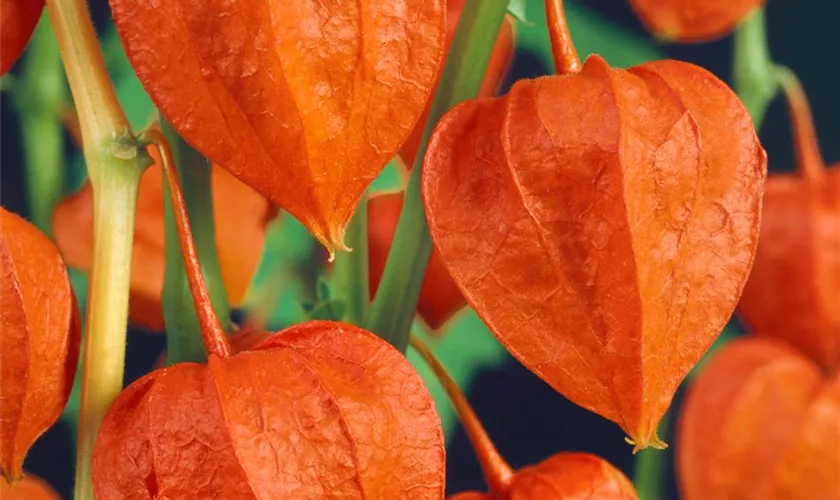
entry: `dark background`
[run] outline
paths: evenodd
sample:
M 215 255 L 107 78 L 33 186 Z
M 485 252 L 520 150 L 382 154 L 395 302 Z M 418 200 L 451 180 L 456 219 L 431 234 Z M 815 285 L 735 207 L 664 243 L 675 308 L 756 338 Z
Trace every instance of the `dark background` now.
M 535 463 L 561 450 L 583 450 L 599 454 L 632 475 L 633 458 L 617 426 L 568 402 L 517 363 L 510 361 L 499 368 L 481 370 L 467 395 L 503 454 L 514 467 Z M 840 109 L 838 93 L 838 58 L 836 38 L 840 16 L 840 3 L 831 1 L 770 0 L 767 13 L 771 52 L 775 60 L 792 68 L 799 76 L 810 97 L 825 158 L 829 163 L 840 158 L 840 144 L 833 139 L 838 136 L 838 123 L 833 115 Z M 48 480 L 65 498 L 72 498 L 73 455 L 67 424 L 59 423 L 37 442 L 27 458 L 25 469 Z M 0 101 L 2 134 L 0 198 L 7 209 L 26 215 L 17 121 L 8 98 Z M 783 102 L 777 100 L 770 109 L 761 132 L 762 141 L 768 152 L 771 171 L 791 170 L 794 165 L 786 112 Z M 448 448 L 448 491 L 455 492 L 469 489 L 484 490 L 483 478 L 465 435 L 459 429 Z M 693 62 L 707 68 L 730 82 L 731 37 L 716 42 L 696 45 L 671 45 L 662 47 L 668 57 Z M 163 338 L 132 330 L 129 335 L 129 353 L 125 382 L 130 382 L 148 371 L 164 346 Z M 643 37 L 647 37 L 625 0 L 589 0 L 581 3 Z M 547 73 L 535 55 L 519 51 L 516 57 L 510 80 Z M 94 0 L 92 6 L 98 26 L 108 21 L 107 2 Z M 678 499 L 672 467 L 668 466 L 668 499 Z M 673 449 L 680 445 L 670 435 L 661 437 L 673 447 L 665 452 L 670 465 Z M 681 390 L 674 405 L 681 402 Z

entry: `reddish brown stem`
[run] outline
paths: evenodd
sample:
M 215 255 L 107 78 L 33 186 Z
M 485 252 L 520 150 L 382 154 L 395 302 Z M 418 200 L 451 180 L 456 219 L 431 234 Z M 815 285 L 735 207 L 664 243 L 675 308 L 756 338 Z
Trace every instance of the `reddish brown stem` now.
M 215 355 L 221 358 L 229 358 L 231 351 L 230 344 L 221 324 L 215 314 L 199 262 L 194 242 L 183 195 L 172 157 L 172 153 L 168 142 L 160 130 L 151 128 L 142 133 L 141 138 L 156 146 L 159 150 L 163 169 L 165 174 L 178 230 L 179 240 L 185 265 L 188 282 L 201 331 L 202 336 L 208 355 Z
M 781 67 L 778 70 L 778 78 L 787 100 L 791 119 L 796 153 L 796 159 L 798 168 L 804 178 L 809 181 L 814 182 L 821 180 L 824 173 L 824 160 L 821 154 L 814 126 L 812 112 L 805 92 L 800 82 L 794 73 L 789 68 Z
M 545 5 L 547 20 L 547 25 L 550 36 L 552 49 L 555 65 L 556 74 L 572 74 L 579 73 L 582 68 L 582 64 L 573 43 L 564 11 L 563 0 L 545 0 Z
M 502 495 L 508 488 L 514 474 L 512 469 L 499 453 L 463 393 L 427 345 L 413 334 L 410 339 L 410 344 L 424 360 L 435 374 L 448 396 L 460 419 L 477 455 L 489 487 L 492 493 Z

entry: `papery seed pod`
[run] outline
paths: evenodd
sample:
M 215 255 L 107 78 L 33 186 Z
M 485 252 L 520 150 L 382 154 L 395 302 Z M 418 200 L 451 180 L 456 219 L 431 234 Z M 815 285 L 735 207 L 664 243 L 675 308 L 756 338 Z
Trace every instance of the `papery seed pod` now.
M 507 14 L 499 31 L 478 97 L 491 97 L 498 92 L 512 64 L 515 51 L 515 42 L 514 19 Z M 429 116 L 432 99 L 430 99 L 423 114 L 409 136 L 400 149 L 399 155 L 406 167 L 411 170 L 416 159 L 417 153 Z M 447 52 L 452 43 L 466 0 L 447 0 L 447 23 L 446 42 Z
M 631 5 L 649 31 L 660 37 L 681 42 L 696 42 L 713 40 L 729 33 L 754 9 L 762 6 L 766 0 L 630 0 Z
M 219 167 L 213 166 L 212 171 L 212 188 L 217 249 L 222 276 L 231 306 L 240 306 L 261 258 L 267 226 L 277 211 L 266 199 Z M 156 163 L 144 172 L 139 188 L 132 255 L 131 290 L 129 312 L 131 321 L 152 331 L 162 331 L 164 327 L 163 313 L 161 303 L 165 266 L 164 194 L 159 156 L 153 148 L 149 148 L 149 153 Z M 78 192 L 63 200 L 56 209 L 53 219 L 53 229 L 58 247 L 69 265 L 84 271 L 91 270 L 93 242 L 93 189 L 87 182 Z
M 0 0 L 0 45 L 2 49 L 0 53 L 0 77 L 6 73 L 20 56 L 27 44 L 37 24 L 45 5 L 44 0 Z
M 77 366 L 80 337 L 80 324 L 77 306 L 64 264 L 57 250 L 46 236 L 32 225 L 16 215 L 0 208 L 0 472 L 10 483 L 19 480 L 22 474 L 22 464 L 28 451 L 37 438 L 53 425 L 63 410 L 69 396 Z
M 461 420 L 465 431 L 472 444 L 485 476 L 490 493 L 464 492 L 450 496 L 448 500 L 639 500 L 632 483 L 621 472 L 600 457 L 584 453 L 561 452 L 537 464 L 513 471 L 501 456 L 462 392 L 428 347 L 415 337 L 411 339 L 411 344 L 433 371 L 445 390 Z
M 719 350 L 690 387 L 678 427 L 678 469 L 680 485 L 686 500 L 840 500 L 840 374 L 828 377 L 812 362 L 789 347 L 769 339 L 747 338 L 733 341 Z
M 423 196 L 432 240 L 464 297 L 511 354 L 568 399 L 619 424 L 639 448 L 663 445 L 654 433 L 680 382 L 708 349 L 730 318 L 751 268 L 758 237 L 766 158 L 747 112 L 735 94 L 711 73 L 691 64 L 674 61 L 651 62 L 625 70 L 612 69 L 600 57 L 592 55 L 582 69 L 571 60 L 564 75 L 519 81 L 503 98 L 468 101 L 446 114 L 434 132 L 424 163 Z
M 189 282 L 208 355 L 208 364 L 183 363 L 155 371 L 135 382 L 116 398 L 105 417 L 94 448 L 93 481 L 97 500 L 162 498 L 301 499 L 393 499 L 440 500 L 444 493 L 444 450 L 441 426 L 428 390 L 404 356 L 379 337 L 357 327 L 335 322 L 313 321 L 291 327 L 273 335 L 255 347 L 235 355 L 213 311 L 199 266 L 181 193 L 168 151 L 164 162 Z M 161 134 L 151 131 L 147 137 L 160 142 Z
M 442 69 L 446 25 L 444 0 L 360 0 L 349 2 L 229 0 L 178 1 L 110 0 L 114 21 L 130 62 L 158 109 L 186 141 L 211 160 L 298 218 L 329 251 L 345 250 L 344 232 L 362 194 L 398 151 L 421 116 Z
M 799 173 L 793 175 L 775 174 L 768 177 L 765 190 L 761 235 L 754 265 L 739 304 L 739 313 L 754 334 L 781 339 L 798 348 L 826 369 L 831 369 L 840 362 L 840 164 L 826 169 L 817 141 L 807 97 L 793 74 L 783 70 L 783 88 L 787 96 L 793 125 Z
M 61 500 L 61 498 L 46 482 L 35 476 L 28 474 L 23 476 L 20 480 L 13 485 L 8 485 L 5 480 L 0 480 L 0 497 L 3 500 Z
M 370 198 L 368 202 L 368 240 L 370 287 L 371 299 L 374 297 L 383 273 L 396 229 L 403 203 L 403 192 L 378 195 Z M 454 315 L 466 305 L 464 299 L 443 263 L 437 251 L 433 250 L 424 278 L 416 311 L 431 329 L 436 330 L 440 328 Z

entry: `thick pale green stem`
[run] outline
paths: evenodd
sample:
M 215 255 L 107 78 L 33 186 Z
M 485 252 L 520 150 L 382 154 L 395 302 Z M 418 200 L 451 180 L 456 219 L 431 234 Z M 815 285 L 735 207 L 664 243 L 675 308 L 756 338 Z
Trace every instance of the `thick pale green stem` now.
M 75 500 L 93 500 L 91 469 L 93 447 L 98 430 L 110 404 L 122 389 L 124 367 L 129 285 L 137 191 L 142 172 L 151 162 L 132 134 L 124 113 L 120 107 L 105 68 L 85 0 L 47 0 L 47 5 L 79 118 L 86 164 L 94 195 L 94 243 L 84 344 L 76 472 Z
M 48 235 L 52 234 L 52 213 L 62 194 L 64 179 L 63 150 L 63 129 L 61 111 L 67 97 L 65 83 L 57 41 L 52 31 L 49 19 L 45 13 L 29 43 L 21 77 L 14 87 L 14 94 L 21 130 L 26 168 L 25 173 L 27 193 L 31 219 L 39 229 Z
M 132 158 L 124 149 L 120 149 L 124 159 L 102 152 L 101 170 L 94 188 L 94 201 L 95 205 L 94 228 L 93 266 L 91 272 L 86 325 L 78 438 L 75 496 L 76 500 L 92 500 L 91 461 L 94 442 L 102 420 L 112 401 L 122 389 L 123 385 L 128 298 L 137 190 L 143 170 L 149 159 L 137 148 Z
M 497 0 L 467 0 L 448 56 L 405 194 L 403 208 L 383 276 L 365 325 L 402 352 L 406 350 L 421 286 L 432 248 L 420 191 L 423 159 L 433 128 L 444 113 L 459 103 L 477 95 L 491 55 L 493 46 L 507 9 L 508 2 Z
M 633 482 L 640 499 L 647 500 L 661 500 L 665 498 L 663 473 L 668 453 L 660 449 L 649 448 L 639 451 L 636 455 L 633 473 Z M 667 441 L 671 425 L 672 410 L 666 413 L 660 421 L 656 435 L 661 437 Z
M 200 265 L 215 312 L 223 329 L 230 330 L 230 313 L 216 247 L 211 165 L 202 155 L 191 147 L 165 121 L 161 124 L 163 133 L 170 144 L 188 213 Z M 181 252 L 177 227 L 165 175 L 162 171 L 165 194 L 164 198 L 166 243 L 166 262 L 163 295 L 163 310 L 167 333 L 167 364 L 188 361 L 202 362 L 207 359 Z
M 765 13 L 763 8 L 758 8 L 740 23 L 734 34 L 733 75 L 734 88 L 752 117 L 757 130 L 761 128 L 767 109 L 779 90 L 775 67 L 770 54 L 766 32 Z
M 337 298 L 345 303 L 345 316 L 343 320 L 356 325 L 362 325 L 370 305 L 368 240 L 367 235 L 368 199 L 365 194 L 360 201 L 345 234 L 345 242 L 352 251 L 338 253 L 334 264 L 333 279 L 334 293 Z

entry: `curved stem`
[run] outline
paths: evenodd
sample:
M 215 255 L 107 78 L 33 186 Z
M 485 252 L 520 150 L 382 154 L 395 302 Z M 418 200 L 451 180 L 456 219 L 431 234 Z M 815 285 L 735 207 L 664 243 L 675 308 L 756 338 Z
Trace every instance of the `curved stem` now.
M 168 142 L 161 131 L 154 129 L 149 129 L 140 134 L 141 139 L 159 148 L 162 166 L 166 179 L 176 223 L 189 286 L 193 296 L 193 302 L 207 353 L 223 358 L 228 358 L 231 352 L 231 348 L 226 335 L 213 309 L 213 305 L 202 273 L 181 188 L 178 179 L 178 175 L 172 157 L 172 152 Z
M 461 102 L 476 96 L 481 87 L 497 36 L 507 11 L 508 2 L 497 0 L 467 0 L 461 15 L 454 39 L 449 52 L 406 190 L 403 207 L 381 281 L 364 326 L 405 353 L 422 284 L 432 249 L 421 193 L 422 163 L 432 130 L 444 113 Z
M 573 43 L 564 11 L 563 0 L 545 0 L 545 5 L 547 20 L 547 25 L 550 37 L 556 73 L 561 75 L 579 73 L 582 68 L 582 64 Z
M 808 181 L 815 182 L 823 179 L 825 163 L 819 147 L 811 110 L 806 94 L 798 78 L 788 67 L 777 67 L 778 80 L 781 85 L 787 100 L 791 119 L 796 153 L 797 165 L 803 177 Z
M 230 311 L 217 251 L 212 181 L 212 166 L 202 155 L 183 141 L 165 120 L 161 122 L 161 130 L 172 150 L 174 165 L 181 180 L 181 185 L 201 268 L 216 316 L 226 332 L 230 329 Z M 178 229 L 166 181 L 166 173 L 162 172 L 164 187 L 165 264 L 163 294 L 163 311 L 167 334 L 166 362 L 170 364 L 188 361 L 205 362 L 206 356 L 201 330 L 195 309 L 179 241 Z
M 766 31 L 765 14 L 763 8 L 758 8 L 740 23 L 734 33 L 733 74 L 733 87 L 752 117 L 756 131 L 760 129 L 770 102 L 774 99 L 778 89 L 775 67 L 770 54 Z
M 491 492 L 498 494 L 502 494 L 507 490 L 514 475 L 514 471 L 501 456 L 463 393 L 427 345 L 413 334 L 410 338 L 410 344 L 432 370 L 447 394 L 460 419 L 476 453 Z

